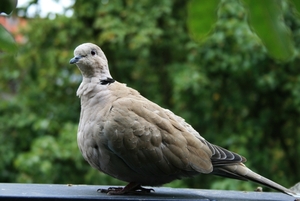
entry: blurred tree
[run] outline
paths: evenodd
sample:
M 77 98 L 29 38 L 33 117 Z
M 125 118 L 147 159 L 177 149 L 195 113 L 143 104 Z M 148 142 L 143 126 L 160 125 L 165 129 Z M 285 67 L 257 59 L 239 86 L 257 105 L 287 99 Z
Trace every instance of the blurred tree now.
M 299 131 L 299 107 L 300 89 L 299 77 L 300 69 L 296 67 L 299 61 L 299 56 L 286 63 L 276 61 L 269 57 L 265 48 L 256 34 L 252 32 L 248 24 L 247 11 L 241 2 L 233 0 L 231 1 L 221 1 L 218 11 L 218 18 L 211 35 L 203 42 L 201 47 L 197 47 L 194 54 L 189 54 L 193 64 L 197 65 L 193 74 L 185 68 L 178 68 L 177 76 L 174 76 L 174 93 L 176 110 L 186 117 L 195 127 L 199 131 L 210 141 L 224 146 L 243 155 L 249 159 L 248 166 L 260 173 L 284 185 L 288 186 L 296 182 L 295 178 L 299 177 L 300 172 L 294 168 L 300 165 L 296 159 L 299 152 L 299 142 L 300 138 Z M 281 1 L 284 15 L 284 22 L 293 35 L 295 45 L 299 50 L 299 17 L 293 7 L 286 1 Z M 220 182 L 214 182 L 214 187 L 224 188 L 226 186 L 231 189 L 233 183 L 220 178 Z M 194 179 L 193 185 L 198 186 Z M 243 185 L 247 184 L 239 182 Z
M 253 30 L 260 38 L 271 56 L 278 60 L 288 60 L 293 58 L 297 54 L 289 28 L 285 24 L 283 20 L 285 2 L 280 1 L 268 0 L 263 1 L 257 0 L 240 0 L 239 3 L 244 3 L 246 8 L 248 11 L 248 21 Z M 188 4 L 188 27 L 192 37 L 197 41 L 201 41 L 205 40 L 211 30 L 212 26 L 216 20 L 215 15 L 215 11 L 217 8 L 218 0 L 204 0 L 200 1 L 194 0 L 190 0 Z M 293 0 L 294 5 L 300 9 L 300 5 L 297 0 Z
M 246 8 L 239 0 L 220 1 L 217 12 L 216 21 L 210 34 L 200 45 L 191 39 L 187 27 L 188 1 L 150 0 L 135 2 L 128 0 L 120 1 L 76 0 L 72 8 L 74 12 L 72 18 L 57 14 L 54 20 L 37 16 L 28 20 L 28 25 L 23 33 L 27 38 L 27 43 L 20 46 L 18 57 L 7 55 L 1 57 L 2 71 L 0 78 L 0 123 L 0 180 L 7 182 L 77 183 L 98 184 L 124 184 L 92 169 L 83 159 L 77 147 L 76 136 L 80 107 L 79 99 L 74 95 L 81 80 L 81 76 L 78 69 L 68 63 L 76 46 L 84 42 L 92 42 L 98 44 L 107 55 L 112 76 L 116 79 L 140 91 L 142 95 L 182 116 L 208 140 L 245 156 L 249 159 L 248 166 L 262 174 L 286 186 L 293 185 L 300 173 L 294 169 L 300 165 L 295 159 L 300 151 L 299 143 L 300 133 L 299 123 L 300 103 L 300 81 L 297 55 L 287 62 L 278 62 L 268 56 L 267 52 L 260 39 L 249 27 Z M 253 185 L 249 183 L 203 176 L 172 182 L 171 186 L 186 187 L 236 189 L 246 190 L 253 189 Z M 282 1 L 285 26 L 289 27 L 297 50 L 299 49 L 299 19 L 293 7 L 286 1 Z

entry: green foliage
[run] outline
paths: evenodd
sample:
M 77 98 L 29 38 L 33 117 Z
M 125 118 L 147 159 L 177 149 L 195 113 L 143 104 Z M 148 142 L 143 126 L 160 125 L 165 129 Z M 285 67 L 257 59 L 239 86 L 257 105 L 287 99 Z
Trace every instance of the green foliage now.
M 267 49 L 269 54 L 276 59 L 281 60 L 289 60 L 296 54 L 292 37 L 289 28 L 285 24 L 283 20 L 283 11 L 289 2 L 285 1 L 281 1 L 267 0 L 263 1 L 257 0 L 246 0 L 240 1 L 240 0 L 226 7 L 228 11 L 227 14 L 232 14 L 237 16 L 241 14 L 240 12 L 235 13 L 236 7 L 243 2 L 248 10 L 248 16 L 251 27 L 260 38 Z M 215 11 L 219 2 L 215 0 L 201 0 L 203 1 L 190 0 L 188 10 L 189 11 L 188 26 L 192 37 L 196 40 L 201 42 L 205 40 L 212 26 L 215 22 Z M 294 4 L 300 9 L 298 1 L 293 1 Z M 244 12 L 242 17 L 246 17 Z M 225 0 L 221 0 L 223 3 Z
M 251 29 L 247 20 L 248 12 L 244 4 L 237 0 L 221 1 L 217 10 L 216 20 L 210 34 L 200 45 L 191 39 L 187 27 L 193 25 L 188 23 L 188 1 L 158 0 L 133 1 L 129 0 L 119 1 L 77 0 L 72 8 L 75 12 L 71 18 L 58 14 L 54 20 L 38 18 L 28 19 L 28 26 L 22 31 L 28 43 L 20 45 L 18 56 L 1 55 L 0 94 L 1 98 L 0 105 L 0 181 L 5 182 L 74 183 L 117 185 L 125 184 L 91 168 L 83 159 L 77 147 L 76 137 L 80 108 L 80 101 L 75 95 L 81 80 L 79 69 L 67 63 L 73 55 L 72 51 L 78 45 L 84 42 L 92 42 L 98 44 L 107 55 L 112 76 L 118 81 L 123 82 L 140 91 L 142 95 L 182 116 L 209 141 L 239 153 L 249 159 L 248 166 L 254 170 L 286 186 L 294 184 L 300 176 L 300 172 L 294 169 L 300 165 L 299 160 L 295 160 L 300 152 L 299 142 L 300 138 L 300 81 L 299 56 L 295 55 L 290 61 L 280 62 L 270 57 L 260 39 Z M 168 186 L 183 187 L 251 190 L 255 187 L 249 183 L 202 175 L 194 178 L 171 182 Z M 292 6 L 287 3 L 282 8 L 284 23 L 290 30 L 297 52 L 300 46 L 300 21 Z
M 180 112 L 199 131 L 211 142 L 222 145 L 245 156 L 249 159 L 248 166 L 266 176 L 287 186 L 295 182 L 294 178 L 299 175 L 299 171 L 294 172 L 292 168 L 299 165 L 295 158 L 299 152 L 299 117 L 299 96 L 295 96 L 299 91 L 299 68 L 297 68 L 298 58 L 286 63 L 280 63 L 269 57 L 264 46 L 260 43 L 260 39 L 251 31 L 246 19 L 246 11 L 243 5 L 235 1 L 225 1 L 220 4 L 218 11 L 218 17 L 214 31 L 202 45 L 194 51 L 194 61 L 198 66 L 193 72 L 185 73 L 186 69 L 182 69 L 176 74 L 190 75 L 202 78 L 196 85 L 194 79 L 183 79 L 183 83 L 178 82 L 178 78 L 174 77 L 174 94 L 176 111 Z M 298 41 L 299 19 L 294 10 L 287 6 L 284 11 L 285 23 L 291 29 L 295 42 Z M 223 187 L 222 182 L 214 183 L 214 188 L 218 184 Z M 293 176 L 289 176 L 284 172 L 293 172 Z M 201 177 L 203 183 L 210 183 Z M 225 187 L 227 181 L 223 179 Z

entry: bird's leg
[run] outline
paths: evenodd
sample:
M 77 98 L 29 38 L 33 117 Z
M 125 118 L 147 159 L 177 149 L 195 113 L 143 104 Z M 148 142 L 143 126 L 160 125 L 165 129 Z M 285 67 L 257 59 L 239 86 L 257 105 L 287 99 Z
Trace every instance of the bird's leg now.
M 110 195 L 115 195 L 132 194 L 142 194 L 151 193 L 152 190 L 154 193 L 154 189 L 148 189 L 141 187 L 141 185 L 137 183 L 133 182 L 131 182 L 124 187 L 125 188 L 119 187 L 111 187 L 107 189 L 98 189 L 97 191 L 101 193 L 106 193 Z

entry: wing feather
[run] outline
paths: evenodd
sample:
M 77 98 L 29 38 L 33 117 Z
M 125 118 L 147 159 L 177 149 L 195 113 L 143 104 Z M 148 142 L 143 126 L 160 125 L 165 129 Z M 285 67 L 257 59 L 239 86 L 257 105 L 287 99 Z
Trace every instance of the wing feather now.
M 115 101 L 109 115 L 110 122 L 106 122 L 105 126 L 105 130 L 107 134 L 109 148 L 129 166 L 133 170 L 142 174 L 157 175 L 174 175 L 180 172 L 199 172 L 208 173 L 212 171 L 211 156 L 211 152 L 208 147 L 192 134 L 182 125 L 165 110 L 157 105 L 141 97 L 140 99 L 136 98 L 122 98 Z

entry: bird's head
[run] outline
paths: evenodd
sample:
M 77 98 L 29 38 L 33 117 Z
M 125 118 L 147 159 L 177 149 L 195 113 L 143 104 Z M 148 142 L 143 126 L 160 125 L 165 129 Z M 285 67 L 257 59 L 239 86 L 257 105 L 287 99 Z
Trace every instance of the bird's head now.
M 111 77 L 109 72 L 107 59 L 104 53 L 101 49 L 101 48 L 94 44 L 90 43 L 86 43 L 79 45 L 74 51 L 74 57 L 70 60 L 70 64 L 76 64 L 80 70 L 83 76 L 83 77 L 88 78 L 97 77 L 102 78 Z

